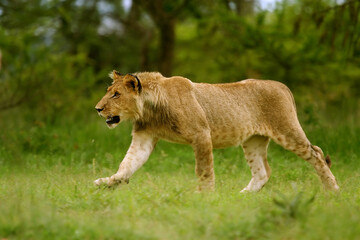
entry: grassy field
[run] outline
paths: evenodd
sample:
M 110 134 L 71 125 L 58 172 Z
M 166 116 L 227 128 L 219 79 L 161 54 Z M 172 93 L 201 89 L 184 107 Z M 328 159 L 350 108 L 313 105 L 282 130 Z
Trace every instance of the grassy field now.
M 98 189 L 91 184 L 95 179 L 113 174 L 116 170 L 130 143 L 130 124 L 124 124 L 111 131 L 107 129 L 103 120 L 92 117 L 86 122 L 52 120 L 48 122 L 31 121 L 27 122 L 12 121 L 7 117 L 6 127 L 1 125 L 0 150 L 0 239 L 206 239 L 360 239 L 360 167 L 359 163 L 360 145 L 360 128 L 350 124 L 341 126 L 309 125 L 304 127 L 312 143 L 321 146 L 325 152 L 331 155 L 333 163 L 332 171 L 337 178 L 341 191 L 337 193 L 323 191 L 320 181 L 311 167 L 301 159 L 271 142 L 269 150 L 269 162 L 273 172 L 271 179 L 259 193 L 244 194 L 238 193 L 250 180 L 250 171 L 246 164 L 241 148 L 232 148 L 214 151 L 216 179 L 216 191 L 212 193 L 196 193 L 196 179 L 194 171 L 194 157 L 191 147 L 160 142 L 148 161 L 130 180 L 130 184 L 113 189 Z

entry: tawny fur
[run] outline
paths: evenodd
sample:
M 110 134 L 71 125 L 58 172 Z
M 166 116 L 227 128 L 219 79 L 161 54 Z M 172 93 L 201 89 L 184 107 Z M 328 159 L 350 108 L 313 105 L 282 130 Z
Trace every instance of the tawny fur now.
M 177 76 L 165 79 L 160 73 L 141 73 L 121 75 L 115 71 L 109 75 L 114 81 L 106 94 L 96 106 L 101 116 L 107 118 L 119 115 L 121 121 L 126 120 L 133 121 L 133 140 L 128 152 L 120 165 L 118 172 L 109 178 L 102 178 L 95 181 L 97 185 L 103 184 L 111 186 L 128 179 L 147 159 L 159 139 L 185 144 L 190 144 L 194 149 L 196 161 L 195 171 L 199 179 L 199 189 L 213 189 L 215 184 L 212 149 L 241 145 L 252 173 L 252 180 L 242 191 L 259 191 L 268 180 L 272 172 L 267 161 L 267 149 L 270 139 L 304 159 L 314 167 L 326 188 L 335 190 L 339 188 L 334 177 L 329 168 L 331 162 L 329 158 L 325 159 L 322 150 L 310 143 L 300 125 L 297 117 L 295 104 L 293 96 L 289 89 L 283 84 L 275 81 L 253 80 L 246 80 L 234 83 L 218 84 L 194 83 L 185 78 Z M 119 123 L 112 123 L 108 127 L 115 127 Z

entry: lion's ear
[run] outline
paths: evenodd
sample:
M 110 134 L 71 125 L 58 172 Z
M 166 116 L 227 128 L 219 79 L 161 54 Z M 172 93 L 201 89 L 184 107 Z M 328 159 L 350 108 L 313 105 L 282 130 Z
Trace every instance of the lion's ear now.
M 124 76 L 122 74 L 115 70 L 113 70 L 113 71 L 109 73 L 109 76 L 112 80 L 113 78 L 113 83 L 118 80 L 121 80 Z
M 123 83 L 127 89 L 133 92 L 137 93 L 141 93 L 142 87 L 141 83 L 139 79 L 136 75 L 130 74 L 126 74 L 124 78 L 123 79 Z

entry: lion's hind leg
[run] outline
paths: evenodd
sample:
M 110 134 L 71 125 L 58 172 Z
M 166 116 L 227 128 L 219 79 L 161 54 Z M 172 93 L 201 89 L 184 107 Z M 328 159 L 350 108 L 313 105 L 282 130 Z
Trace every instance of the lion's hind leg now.
M 327 189 L 337 191 L 335 190 L 339 190 L 339 186 L 338 186 L 335 178 L 330 169 L 331 163 L 330 159 L 329 158 L 325 158 L 323 152 L 320 147 L 309 144 L 306 151 L 302 152 L 295 152 L 296 154 L 304 159 L 308 162 L 314 167 L 324 186 Z
M 293 131 L 289 134 L 281 136 L 278 136 L 273 140 L 282 146 L 286 149 L 291 151 L 312 165 L 315 169 L 322 182 L 326 189 L 334 190 L 338 190 L 339 188 L 336 182 L 336 180 L 330 169 L 331 162 L 329 158 L 325 158 L 323 152 L 320 147 L 311 144 L 306 137 L 304 132 L 301 129 L 297 131 Z
M 252 177 L 248 185 L 240 192 L 247 192 L 245 191 L 254 192 L 259 191 L 263 187 L 270 177 L 271 173 L 271 170 L 268 164 L 267 159 L 267 150 L 269 142 L 269 137 L 262 136 L 258 135 L 254 135 L 244 142 L 242 145 L 244 151 L 245 157 L 250 168 L 251 169 Z

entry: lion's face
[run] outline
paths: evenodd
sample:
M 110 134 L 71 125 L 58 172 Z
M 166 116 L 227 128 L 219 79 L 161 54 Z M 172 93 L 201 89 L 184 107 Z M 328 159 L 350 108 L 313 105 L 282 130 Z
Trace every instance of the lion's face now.
M 97 104 L 95 108 L 98 112 L 100 116 L 106 118 L 106 122 L 109 128 L 113 128 L 117 126 L 121 121 L 126 120 L 130 120 L 135 119 L 139 112 L 137 104 L 137 98 L 141 91 L 141 86 L 140 82 L 137 77 L 129 74 L 125 75 L 126 76 L 121 75 L 115 71 L 110 75 L 114 81 L 112 85 L 107 89 L 107 93 L 105 95 Z

